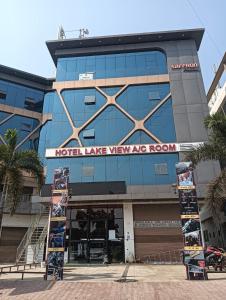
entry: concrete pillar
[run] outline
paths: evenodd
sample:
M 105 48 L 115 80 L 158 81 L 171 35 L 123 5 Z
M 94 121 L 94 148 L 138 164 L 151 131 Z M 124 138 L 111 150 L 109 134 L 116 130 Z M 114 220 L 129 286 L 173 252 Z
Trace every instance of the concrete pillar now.
M 124 240 L 125 258 L 125 262 L 134 262 L 135 260 L 135 256 L 134 239 L 134 235 L 133 216 L 133 208 L 131 203 L 127 204 L 123 204 L 124 224 Z

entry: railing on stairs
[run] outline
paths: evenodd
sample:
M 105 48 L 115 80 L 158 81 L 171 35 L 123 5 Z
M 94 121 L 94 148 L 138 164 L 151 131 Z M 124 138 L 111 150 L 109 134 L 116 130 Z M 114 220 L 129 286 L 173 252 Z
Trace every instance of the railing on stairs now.
M 16 262 L 17 264 L 21 262 L 21 263 L 25 263 L 26 261 L 26 257 L 28 245 L 31 244 L 32 238 L 32 237 L 39 226 L 42 217 L 48 214 L 48 210 L 46 210 L 46 206 L 45 208 L 40 208 L 40 210 L 29 227 L 22 240 L 17 248 L 16 258 Z M 38 235 L 38 239 L 42 235 L 43 229 L 42 232 Z
M 42 256 L 43 256 L 44 245 L 47 234 L 48 228 L 48 224 L 47 222 L 45 226 L 44 226 L 42 231 L 37 241 L 34 245 L 33 252 L 33 261 L 34 263 L 38 263 L 40 259 L 39 256 L 41 252 Z

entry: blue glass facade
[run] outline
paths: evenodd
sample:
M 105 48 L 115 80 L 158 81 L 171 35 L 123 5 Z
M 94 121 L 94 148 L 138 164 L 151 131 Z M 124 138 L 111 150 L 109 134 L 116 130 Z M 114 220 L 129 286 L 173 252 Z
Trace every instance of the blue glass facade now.
M 127 185 L 146 185 L 169 184 L 175 181 L 175 173 L 174 166 L 178 159 L 178 155 L 174 153 L 163 154 L 95 157 L 88 157 L 45 159 L 45 148 L 58 148 L 72 135 L 72 129 L 60 99 L 56 92 L 46 94 L 44 102 L 43 113 L 52 113 L 53 119 L 44 126 L 41 130 L 39 146 L 39 152 L 47 169 L 46 184 L 52 183 L 53 170 L 60 166 L 70 166 L 70 182 L 93 182 L 116 181 L 126 181 Z M 114 105 L 107 105 L 97 117 L 92 120 L 87 126 L 82 127 L 90 118 L 106 104 L 106 98 L 101 92 L 94 88 L 63 90 L 61 94 L 74 126 L 83 128 L 78 135 L 83 146 L 118 145 L 123 138 L 134 128 L 134 122 Z M 81 73 L 94 73 L 94 79 L 127 77 L 148 75 L 167 74 L 166 55 L 160 51 L 155 51 L 114 54 L 66 58 L 59 58 L 57 64 L 57 81 L 78 80 Z M 116 99 L 116 103 L 135 120 L 143 120 L 170 92 L 170 85 L 162 82 L 157 84 L 133 85 L 127 87 Z M 154 113 L 144 123 L 145 128 L 154 134 L 162 143 L 175 142 L 176 138 L 172 108 L 172 100 L 169 95 L 168 100 Z M 140 144 L 157 143 L 142 130 L 134 132 L 123 144 Z M 116 94 L 122 87 L 101 87 L 103 92 L 111 96 Z M 167 170 L 166 174 L 156 174 L 154 166 L 159 164 L 167 164 Z M 86 167 L 92 167 L 92 176 L 87 176 L 82 170 Z M 68 147 L 79 146 L 77 140 L 72 140 L 64 146 Z M 92 100 L 86 102 L 87 97 Z
M 23 108 L 34 111 L 38 112 L 42 112 L 43 102 L 44 92 L 42 91 L 14 83 L 9 82 L 1 80 L 0 81 L 0 91 L 5 93 L 7 98 L 3 99 L 0 98 L 0 104 L 3 104 L 8 105 L 14 107 Z
M 134 76 L 155 75 L 162 74 L 167 74 L 166 55 L 160 51 L 147 51 L 145 52 L 136 52 L 115 54 L 103 55 L 83 56 L 79 57 L 67 58 L 62 58 L 58 59 L 57 66 L 57 70 L 56 81 L 79 80 L 79 74 L 88 73 L 90 72 L 94 74 L 94 79 L 109 78 L 127 77 Z
M 11 82 L 0 80 L 0 91 L 4 97 L 0 97 L 0 104 L 6 105 L 13 108 L 18 108 L 41 113 L 43 106 L 44 92 L 42 91 Z M 10 116 L 13 114 L 0 111 L 0 122 L 2 122 L 0 125 L 0 134 L 3 136 L 8 128 L 16 128 L 18 131 L 18 144 L 22 141 L 38 126 L 39 122 L 37 119 L 32 118 L 15 114 L 16 115 Z M 38 132 L 25 141 L 19 148 L 24 150 L 27 149 L 33 149 L 38 150 L 39 130 Z M 5 122 L 4 120 L 9 117 Z

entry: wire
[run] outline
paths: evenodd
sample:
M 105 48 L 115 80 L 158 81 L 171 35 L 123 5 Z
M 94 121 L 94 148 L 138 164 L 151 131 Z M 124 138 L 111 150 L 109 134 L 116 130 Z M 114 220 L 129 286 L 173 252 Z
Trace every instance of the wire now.
M 81 30 L 79 29 L 77 30 L 65 30 L 65 32 L 79 32 Z
M 220 49 L 212 36 L 208 30 L 206 29 L 207 34 L 209 38 L 214 46 L 217 52 L 220 56 L 221 57 L 223 56 L 223 52 Z M 194 7 L 190 1 L 191 0 L 187 0 L 187 2 L 195 15 L 204 28 L 205 28 L 205 24 L 204 23 L 198 14 Z

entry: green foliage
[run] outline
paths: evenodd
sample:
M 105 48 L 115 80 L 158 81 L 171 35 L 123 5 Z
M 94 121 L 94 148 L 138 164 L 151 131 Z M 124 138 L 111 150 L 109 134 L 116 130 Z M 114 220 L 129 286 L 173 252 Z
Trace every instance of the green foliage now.
M 17 137 L 17 129 L 8 129 L 4 135 L 6 144 L 0 144 L 0 181 L 3 185 L 4 194 L 3 192 L 2 195 L 3 198 L 5 194 L 6 205 L 9 207 L 11 215 L 15 212 L 16 208 L 20 201 L 22 193 L 23 185 L 23 171 L 30 172 L 34 175 L 37 180 L 39 188 L 43 183 L 43 168 L 37 153 L 33 150 L 20 151 L 16 151 Z
M 209 184 L 207 194 L 208 205 L 212 208 L 213 211 L 220 210 L 226 198 L 226 136 L 226 116 L 222 113 L 216 113 L 216 114 L 206 117 L 204 121 L 204 126 L 208 129 L 209 133 L 209 141 L 191 151 L 186 155 L 186 159 L 192 161 L 195 166 L 201 161 L 214 160 L 219 160 L 222 167 L 221 174 L 211 182 Z

